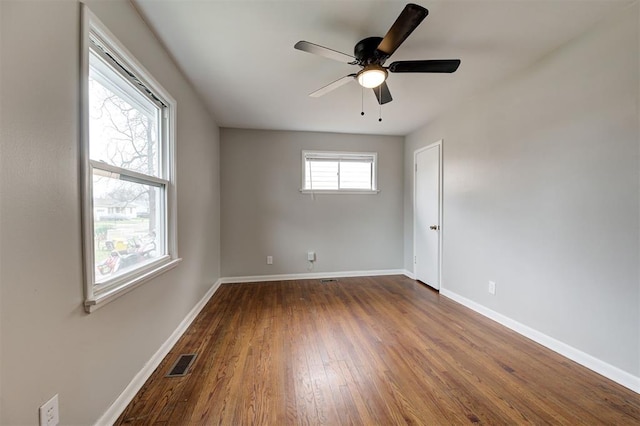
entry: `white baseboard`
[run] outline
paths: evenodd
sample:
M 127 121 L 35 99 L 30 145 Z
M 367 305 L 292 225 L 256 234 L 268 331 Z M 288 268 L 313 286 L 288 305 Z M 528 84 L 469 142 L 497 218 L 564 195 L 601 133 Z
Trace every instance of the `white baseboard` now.
M 223 284 L 228 283 L 239 283 L 258 282 L 277 281 L 332 278 L 349 277 L 375 276 L 398 275 L 406 275 L 407 271 L 400 269 L 394 269 L 392 270 L 378 270 L 356 271 L 328 272 L 302 273 L 291 274 L 269 275 L 246 276 L 232 277 L 226 277 L 219 279 Z
M 177 342 L 216 291 L 221 286 L 221 281 L 219 278 L 201 299 L 185 317 L 174 331 L 153 356 L 136 375 L 105 413 L 98 420 L 95 424 L 96 426 L 109 425 L 113 425 L 120 415 L 125 409 L 161 362 Z
M 593 371 L 637 393 L 640 393 L 640 377 L 635 376 L 603 361 L 538 331 L 453 292 L 445 289 L 441 289 L 440 294 L 453 300 L 487 317 L 569 359 L 576 362 Z

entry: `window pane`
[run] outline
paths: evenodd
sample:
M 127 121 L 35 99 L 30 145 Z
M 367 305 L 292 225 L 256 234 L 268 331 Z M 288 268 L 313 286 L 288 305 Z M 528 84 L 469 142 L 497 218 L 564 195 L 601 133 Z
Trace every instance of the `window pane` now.
M 303 189 L 307 190 L 332 191 L 354 191 L 375 192 L 377 188 L 376 179 L 376 168 L 377 154 L 366 152 L 308 151 L 303 151 L 302 155 L 305 167 Z
M 326 190 L 338 189 L 338 161 L 307 161 L 307 167 L 310 172 L 309 185 L 307 186 L 311 189 Z
M 165 253 L 164 239 L 163 188 L 159 188 L 102 176 L 100 170 L 94 170 L 93 181 L 94 249 L 95 283 L 99 285 L 113 278 L 142 266 Z
M 119 75 L 94 55 L 90 55 L 89 99 L 90 159 L 153 176 L 161 177 L 159 147 L 158 141 L 160 130 L 160 107 L 141 94 Z
M 361 162 L 347 161 L 340 163 L 340 189 L 372 189 L 371 173 L 372 167 L 372 162 Z

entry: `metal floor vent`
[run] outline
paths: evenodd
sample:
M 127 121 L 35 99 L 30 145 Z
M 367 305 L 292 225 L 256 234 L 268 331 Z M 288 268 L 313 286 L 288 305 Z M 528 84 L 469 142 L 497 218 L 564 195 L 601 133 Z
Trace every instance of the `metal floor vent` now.
M 185 376 L 189 368 L 196 358 L 196 354 L 181 354 L 169 372 L 165 377 L 176 377 Z
M 335 279 L 321 279 L 320 282 L 323 283 L 336 282 L 339 280 Z

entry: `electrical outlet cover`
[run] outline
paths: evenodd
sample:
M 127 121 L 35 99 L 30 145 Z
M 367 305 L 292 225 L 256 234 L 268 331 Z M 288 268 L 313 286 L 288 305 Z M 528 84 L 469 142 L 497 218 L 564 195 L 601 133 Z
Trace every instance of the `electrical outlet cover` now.
M 40 426 L 57 426 L 59 423 L 59 413 L 58 398 L 58 394 L 56 394 L 48 401 L 39 408 Z

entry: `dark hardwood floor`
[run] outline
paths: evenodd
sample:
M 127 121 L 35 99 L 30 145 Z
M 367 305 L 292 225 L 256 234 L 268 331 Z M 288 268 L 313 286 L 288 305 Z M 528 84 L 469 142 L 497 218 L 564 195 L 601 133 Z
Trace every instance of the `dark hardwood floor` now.
M 322 283 L 318 280 L 309 280 L 222 285 L 184 335 L 126 409 L 116 424 L 192 425 L 275 425 L 298 424 L 320 425 L 471 424 L 640 424 L 640 395 L 633 392 L 545 348 L 403 276 L 340 279 L 336 282 Z M 167 379 L 165 375 L 181 353 L 197 353 L 197 357 L 187 376 Z

